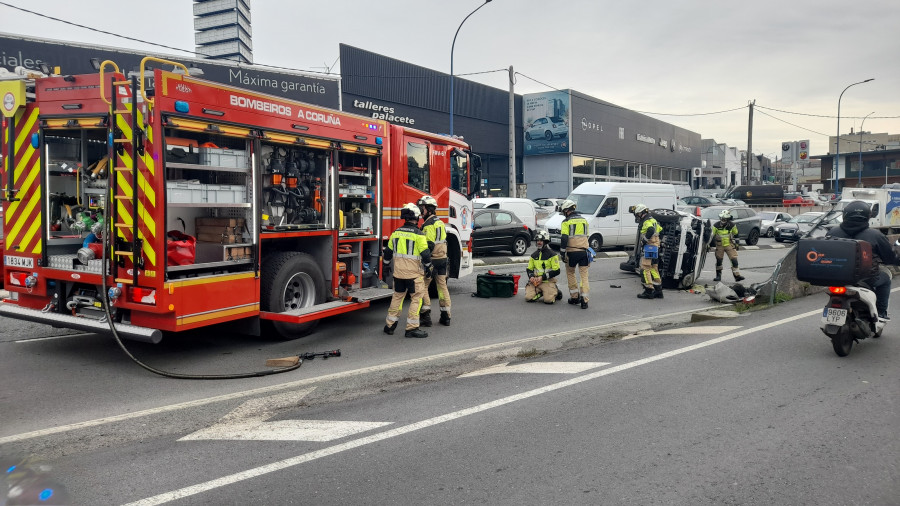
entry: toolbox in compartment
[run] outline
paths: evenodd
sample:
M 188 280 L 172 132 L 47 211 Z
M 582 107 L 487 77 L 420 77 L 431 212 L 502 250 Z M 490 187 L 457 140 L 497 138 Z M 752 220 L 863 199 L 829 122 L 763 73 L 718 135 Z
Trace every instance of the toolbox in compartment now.
M 196 140 L 174 137 L 166 137 L 166 162 L 173 162 L 191 164 L 200 164 L 200 158 L 198 144 Z
M 819 238 L 815 239 L 803 238 L 798 241 L 796 257 L 796 265 L 797 279 L 818 286 L 837 286 L 854 284 L 875 274 L 871 244 L 865 241 L 839 238 Z
M 240 150 L 221 148 L 199 147 L 199 164 L 227 168 L 248 168 L 248 160 L 245 150 Z

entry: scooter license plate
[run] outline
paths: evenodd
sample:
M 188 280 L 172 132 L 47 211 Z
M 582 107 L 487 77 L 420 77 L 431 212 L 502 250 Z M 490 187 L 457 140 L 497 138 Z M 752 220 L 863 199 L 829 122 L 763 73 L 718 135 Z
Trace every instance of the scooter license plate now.
M 848 311 L 847 309 L 831 308 L 825 308 L 823 315 L 824 322 L 828 324 L 844 325 L 847 317 Z

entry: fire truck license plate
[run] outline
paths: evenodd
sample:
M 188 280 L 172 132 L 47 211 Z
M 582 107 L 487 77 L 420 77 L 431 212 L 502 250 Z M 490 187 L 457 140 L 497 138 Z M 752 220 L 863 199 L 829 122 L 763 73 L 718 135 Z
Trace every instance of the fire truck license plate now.
M 10 267 L 29 268 L 29 269 L 34 267 L 34 262 L 33 258 L 12 256 L 6 255 L 5 258 L 5 265 Z
M 826 323 L 831 324 L 842 325 L 845 323 L 848 312 L 849 311 L 845 309 L 831 308 L 826 308 L 823 316 Z

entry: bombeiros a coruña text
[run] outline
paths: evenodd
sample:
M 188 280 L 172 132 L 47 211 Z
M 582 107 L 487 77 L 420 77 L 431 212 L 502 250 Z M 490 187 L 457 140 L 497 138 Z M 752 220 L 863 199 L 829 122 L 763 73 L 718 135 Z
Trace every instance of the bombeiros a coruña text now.
M 328 114 L 313 110 L 298 108 L 296 116 L 294 116 L 291 106 L 263 100 L 234 95 L 231 95 L 229 99 L 231 105 L 248 109 L 278 114 L 283 116 L 292 117 L 309 121 L 340 126 L 341 124 L 340 117 L 333 114 Z

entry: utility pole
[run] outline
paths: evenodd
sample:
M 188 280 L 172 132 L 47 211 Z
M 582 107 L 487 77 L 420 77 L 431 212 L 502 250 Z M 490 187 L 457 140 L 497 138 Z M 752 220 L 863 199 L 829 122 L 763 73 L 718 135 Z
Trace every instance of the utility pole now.
M 748 136 L 747 161 L 747 177 L 743 180 L 744 184 L 749 183 L 752 175 L 752 143 L 753 121 L 753 116 L 755 101 L 755 99 L 749 103 L 749 113 Z
M 515 133 L 515 110 L 514 75 L 513 66 L 509 66 L 509 147 L 509 197 L 517 197 L 516 184 Z

